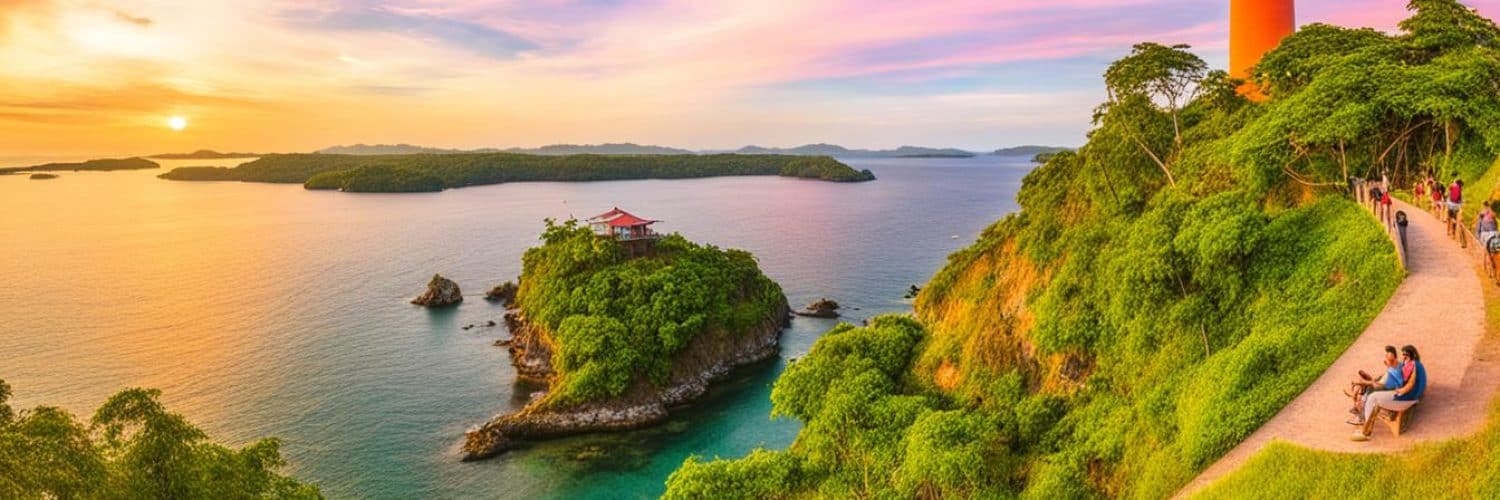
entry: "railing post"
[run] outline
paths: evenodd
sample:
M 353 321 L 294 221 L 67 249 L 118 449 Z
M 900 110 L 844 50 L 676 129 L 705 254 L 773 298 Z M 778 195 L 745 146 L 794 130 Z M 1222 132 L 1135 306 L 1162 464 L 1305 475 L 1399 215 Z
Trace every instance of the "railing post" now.
M 1408 218 L 1404 210 L 1396 211 L 1395 218 L 1399 233 L 1399 239 L 1401 263 L 1403 269 L 1408 269 L 1409 264 L 1407 240 L 1407 234 Z

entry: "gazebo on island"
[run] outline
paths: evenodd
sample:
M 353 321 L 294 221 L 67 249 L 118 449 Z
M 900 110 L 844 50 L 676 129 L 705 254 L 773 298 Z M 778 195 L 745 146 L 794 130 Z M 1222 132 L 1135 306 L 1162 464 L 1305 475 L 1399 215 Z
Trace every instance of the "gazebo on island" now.
M 587 223 L 597 236 L 612 238 L 624 245 L 631 256 L 641 255 L 649 251 L 655 240 L 660 239 L 661 235 L 652 230 L 650 225 L 662 221 L 645 219 L 634 215 L 615 207 L 609 211 L 587 219 Z

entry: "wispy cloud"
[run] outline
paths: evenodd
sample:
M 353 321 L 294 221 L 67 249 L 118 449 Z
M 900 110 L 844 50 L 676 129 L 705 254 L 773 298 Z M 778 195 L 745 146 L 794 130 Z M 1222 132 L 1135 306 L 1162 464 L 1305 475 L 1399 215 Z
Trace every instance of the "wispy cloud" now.
M 153 22 L 153 20 L 147 17 L 135 16 L 121 10 L 116 9 L 111 11 L 116 18 L 122 21 L 142 27 L 149 27 Z
M 537 45 L 505 30 L 487 25 L 435 14 L 430 11 L 419 9 L 403 9 L 398 7 L 357 3 L 350 5 L 337 5 L 309 8 L 299 7 L 279 11 L 279 17 L 291 26 L 315 30 L 382 32 L 405 35 L 458 47 L 491 58 L 512 58 L 525 51 L 536 49 Z
M 1020 141 L 1075 144 L 1083 139 L 1106 65 L 1140 41 L 1190 44 L 1210 61 L 1224 61 L 1228 24 L 1227 2 L 1195 0 L 341 0 L 227 0 L 204 3 L 151 0 L 0 0 L 0 151 L 88 142 L 95 148 L 165 149 L 163 138 L 198 141 L 191 146 L 241 150 L 309 150 L 331 143 L 418 142 L 441 146 L 533 145 L 556 142 L 642 142 L 706 148 L 827 141 L 865 147 L 889 147 L 906 143 L 984 148 Z M 1407 14 L 1404 1 L 1300 0 L 1298 21 L 1370 26 L 1390 30 Z M 161 116 L 190 114 L 195 126 L 185 133 L 162 135 Z M 1469 0 L 1485 15 L 1500 16 L 1500 0 Z

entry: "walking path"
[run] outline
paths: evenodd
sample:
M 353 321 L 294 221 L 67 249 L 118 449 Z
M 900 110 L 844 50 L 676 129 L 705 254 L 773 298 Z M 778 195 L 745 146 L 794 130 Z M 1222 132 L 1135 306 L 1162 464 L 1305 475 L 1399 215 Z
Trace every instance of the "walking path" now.
M 1396 200 L 1395 209 L 1408 213 L 1408 274 L 1383 309 L 1363 333 L 1312 385 L 1248 438 L 1189 483 L 1177 496 L 1188 497 L 1218 478 L 1232 472 L 1274 439 L 1313 449 L 1356 453 L 1391 453 L 1409 449 L 1417 443 L 1476 433 L 1485 423 L 1490 403 L 1500 383 L 1500 342 L 1485 340 L 1485 301 L 1475 244 L 1464 250 L 1447 236 L 1444 224 L 1425 211 Z M 1354 442 L 1349 439 L 1355 428 L 1347 423 L 1351 401 L 1342 392 L 1360 369 L 1379 374 L 1384 345 L 1413 344 L 1418 348 L 1429 377 L 1429 386 L 1401 437 L 1392 436 L 1385 425 L 1377 424 L 1370 442 Z

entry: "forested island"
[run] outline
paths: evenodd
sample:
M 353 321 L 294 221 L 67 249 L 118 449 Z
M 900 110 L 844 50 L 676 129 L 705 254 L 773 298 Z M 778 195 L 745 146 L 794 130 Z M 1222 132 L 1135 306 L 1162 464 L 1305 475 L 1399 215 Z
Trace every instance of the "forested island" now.
M 1385 304 L 1403 275 L 1383 228 L 1344 195 L 1348 178 L 1390 175 L 1392 185 L 1408 186 L 1430 170 L 1438 179 L 1462 178 L 1485 200 L 1495 182 L 1480 183 L 1500 147 L 1500 29 L 1454 0 L 1416 0 L 1400 35 L 1314 24 L 1285 39 L 1253 72 L 1265 102 L 1251 102 L 1235 91 L 1241 83 L 1209 67 L 1186 47 L 1141 43 L 1103 75 L 1110 99 L 1100 107 L 1087 144 L 1075 152 L 1058 152 L 1025 178 L 1018 199 L 1022 210 L 995 223 L 971 246 L 956 253 L 917 295 L 914 317 L 885 316 L 863 327 L 843 325 L 826 334 L 779 378 L 772 391 L 773 416 L 797 418 L 805 424 L 792 446 L 732 460 L 691 458 L 668 480 L 667 498 L 733 497 L 738 498 L 1167 498 L 1270 418 L 1327 369 Z M 1323 487 L 1279 490 L 1293 497 L 1341 492 L 1448 492 L 1441 478 L 1484 481 L 1469 460 L 1443 460 L 1429 479 L 1426 463 L 1279 451 L 1226 493 L 1256 496 L 1278 481 L 1306 481 Z M 1386 486 L 1361 490 L 1372 473 Z M 1471 450 L 1462 443 L 1427 450 Z M 1432 483 L 1430 489 L 1406 490 L 1417 481 Z
M 150 156 L 150 158 L 161 159 L 231 159 L 252 158 L 260 156 L 260 154 L 235 152 L 223 153 L 211 150 L 200 150 L 189 153 L 169 153 Z
M 557 144 L 531 148 L 512 147 L 503 149 L 493 148 L 482 148 L 469 150 L 427 147 L 408 144 L 383 144 L 371 145 L 361 144 L 334 146 L 314 151 L 319 154 L 381 155 L 408 154 L 452 154 L 475 153 L 509 153 L 543 155 L 563 155 L 586 154 L 615 155 L 691 155 L 697 153 L 685 149 L 629 143 L 579 144 Z
M 17 410 L 8 405 L 11 387 L 0 379 L 0 475 L 0 498 L 16 499 L 53 498 L 322 498 L 317 488 L 280 474 L 285 465 L 277 439 L 261 439 L 236 450 L 210 441 L 207 435 L 180 415 L 167 410 L 159 401 L 160 391 L 128 388 L 109 398 L 88 421 L 80 421 L 64 409 L 48 406 Z
M 21 167 L 0 168 L 0 172 L 10 173 L 27 172 L 72 171 L 107 171 L 153 169 L 161 167 L 157 163 L 137 157 L 121 159 L 97 159 L 71 163 L 50 163 L 38 165 Z
M 590 181 L 640 179 L 670 179 L 733 176 L 771 175 L 841 182 L 873 181 L 874 175 L 869 170 L 858 171 L 832 158 L 780 155 L 578 155 L 550 156 L 504 153 L 466 153 L 462 154 L 368 155 L 291 154 L 269 155 L 235 167 L 180 167 L 160 176 L 167 180 L 302 183 L 307 189 L 355 192 L 431 192 L 451 188 L 513 182 L 550 181 Z
M 1024 145 L 999 149 L 992 152 L 991 155 L 1002 156 L 1027 156 L 1050 155 L 1073 150 L 1071 148 L 1054 146 Z
M 911 146 L 904 146 L 891 150 L 850 149 L 842 146 L 831 144 L 810 144 L 791 148 L 772 148 L 756 146 L 746 146 L 734 152 L 738 154 L 767 154 L 829 156 L 843 158 L 968 158 L 976 156 L 974 153 L 954 148 L 935 148 Z
M 500 416 L 468 432 L 463 446 L 464 460 L 485 459 L 524 441 L 585 432 L 635 428 L 665 420 L 669 408 L 702 396 L 710 382 L 733 369 L 775 356 L 790 309 L 780 287 L 761 272 L 749 252 L 695 244 L 675 234 L 654 241 L 645 254 L 630 255 L 623 244 L 571 221 L 558 224 L 549 220 L 540 245 L 525 252 L 509 346 L 519 377 L 545 383 L 547 392 L 516 413 Z

